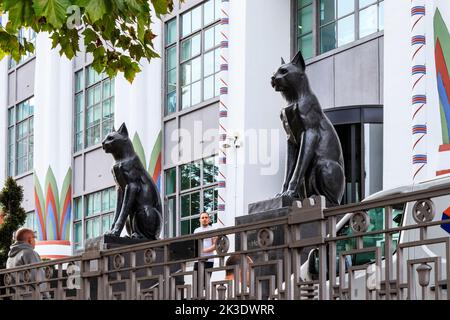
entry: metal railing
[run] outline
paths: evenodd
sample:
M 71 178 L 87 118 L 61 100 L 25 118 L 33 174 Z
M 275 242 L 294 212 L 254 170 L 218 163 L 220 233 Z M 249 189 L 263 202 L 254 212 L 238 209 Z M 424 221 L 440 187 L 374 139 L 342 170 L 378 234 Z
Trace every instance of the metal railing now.
M 425 190 L 388 196 L 358 204 L 327 208 L 323 197 L 311 198 L 287 208 L 285 216 L 186 236 L 130 245 L 112 249 L 89 248 L 81 255 L 10 269 L 0 270 L 0 299 L 191 299 L 195 300 L 232 299 L 450 299 L 447 292 L 450 276 L 450 254 L 448 234 L 442 228 L 449 220 L 433 219 L 442 202 L 450 204 L 450 183 Z M 217 237 L 213 268 L 204 267 L 209 257 L 199 257 L 203 238 Z M 239 254 L 239 264 L 226 265 L 227 258 Z M 198 271 L 193 268 L 194 262 L 198 262 Z M 377 227 L 373 221 L 382 221 Z

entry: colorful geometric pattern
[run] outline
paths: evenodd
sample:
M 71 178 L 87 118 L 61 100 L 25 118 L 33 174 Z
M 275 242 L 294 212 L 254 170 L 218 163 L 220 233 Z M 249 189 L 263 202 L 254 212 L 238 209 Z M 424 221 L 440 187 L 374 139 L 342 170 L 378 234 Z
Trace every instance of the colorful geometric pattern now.
M 148 171 L 153 179 L 157 186 L 159 191 L 161 191 L 160 187 L 161 185 L 161 181 L 162 161 L 161 156 L 162 158 L 162 131 L 160 131 L 153 147 L 150 157 Z
M 141 161 L 143 165 L 147 170 L 157 186 L 159 191 L 161 191 L 161 183 L 162 161 L 161 157 L 162 145 L 162 131 L 160 131 L 153 147 L 150 157 L 148 168 L 146 168 L 146 157 L 144 148 L 137 132 L 135 134 L 132 141 L 134 149 Z
M 450 207 L 443 212 L 442 219 L 440 220 L 445 221 L 450 219 Z M 448 233 L 450 233 L 450 224 L 444 224 L 440 226 L 440 227 Z
M 441 117 L 442 133 L 443 144 L 446 145 L 450 143 L 450 137 L 449 133 L 450 123 L 450 83 L 449 70 L 448 66 L 450 65 L 450 34 L 438 8 L 434 16 L 435 51 L 435 58 L 437 81 L 437 89 L 439 97 L 440 113 Z
M 65 177 L 60 194 L 59 194 L 55 176 L 50 166 L 47 171 L 44 187 L 44 194 L 36 172 L 34 175 L 34 184 L 35 206 L 37 215 L 38 237 L 38 241 L 70 241 L 70 225 L 72 208 L 71 197 L 72 196 L 71 189 L 72 171 L 70 167 Z
M 425 29 L 426 31 L 425 21 L 426 9 L 424 0 L 411 0 L 411 76 L 412 96 L 411 100 L 412 112 L 412 159 L 413 169 L 412 176 L 414 181 L 421 178 L 419 174 L 427 164 L 426 135 L 427 137 L 427 114 L 426 106 L 427 102 L 426 85 L 426 57 L 425 50 L 426 42 Z

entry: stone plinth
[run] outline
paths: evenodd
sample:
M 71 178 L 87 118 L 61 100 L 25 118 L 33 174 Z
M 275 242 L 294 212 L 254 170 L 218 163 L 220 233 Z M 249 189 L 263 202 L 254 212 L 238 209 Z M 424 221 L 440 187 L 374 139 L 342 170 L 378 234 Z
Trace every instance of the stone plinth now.
M 279 209 L 286 208 L 291 206 L 293 202 L 292 198 L 284 196 L 265 200 L 249 204 L 248 209 L 249 214 L 258 213 L 274 210 Z

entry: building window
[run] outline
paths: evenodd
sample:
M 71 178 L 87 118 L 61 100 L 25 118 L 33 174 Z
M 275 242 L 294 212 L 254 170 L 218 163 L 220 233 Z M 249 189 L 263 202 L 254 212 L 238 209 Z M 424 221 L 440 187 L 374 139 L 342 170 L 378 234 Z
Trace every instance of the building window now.
M 307 59 L 312 57 L 316 54 L 321 54 L 359 39 L 384 29 L 384 22 L 383 18 L 384 0 L 358 0 L 354 1 L 346 0 L 296 0 L 296 8 L 295 12 L 296 18 L 296 29 L 295 40 L 297 43 L 297 49 L 302 50 L 303 55 Z M 314 47 L 314 30 L 318 35 L 318 43 Z M 317 6 L 318 18 L 314 19 L 314 6 Z M 313 23 L 317 20 L 317 26 Z
M 35 211 L 31 211 L 26 213 L 26 220 L 23 226 L 24 227 L 32 230 L 35 231 L 37 230 L 37 216 Z
M 27 42 L 32 43 L 35 47 L 36 43 L 36 34 L 34 30 L 30 28 L 23 28 L 19 30 L 18 37 L 20 43 L 22 44 L 25 42 L 22 40 L 27 40 Z M 19 62 L 17 62 L 10 56 L 8 60 L 8 68 L 11 69 L 24 62 L 28 60 L 29 58 L 34 56 L 34 54 L 28 52 L 20 58 Z
M 166 47 L 165 56 L 165 76 L 166 80 L 165 91 L 165 116 L 177 112 L 178 102 L 183 110 L 220 95 L 219 77 L 220 67 L 220 0 L 209 0 L 198 6 L 167 22 L 165 27 L 166 31 L 165 43 Z M 177 87 L 181 95 L 178 100 L 177 93 Z M 176 26 L 180 23 L 180 29 Z
M 73 241 L 75 250 L 79 250 L 83 248 L 83 244 L 86 240 L 94 238 L 99 236 L 110 230 L 113 220 L 114 211 L 116 206 L 116 189 L 113 187 L 81 197 L 74 199 L 74 232 Z
M 108 78 L 106 74 L 98 74 L 91 65 L 75 73 L 75 78 L 74 119 L 74 150 L 77 152 L 85 148 L 98 144 L 112 129 L 114 121 L 114 79 Z
M 297 37 L 298 49 L 300 49 L 305 59 L 312 58 L 313 54 L 313 0 L 297 0 Z
M 362 38 L 366 36 L 376 32 L 384 29 L 384 1 L 364 0 L 359 0 L 359 38 Z
M 167 237 L 172 237 L 177 235 L 177 224 L 179 227 L 178 234 L 182 235 L 191 234 L 199 225 L 199 217 L 201 212 L 207 212 L 212 216 L 213 223 L 217 222 L 217 204 L 218 200 L 217 179 L 218 168 L 216 156 L 182 165 L 178 169 L 180 175 L 179 180 L 177 179 L 176 168 L 172 168 L 165 171 L 165 194 L 166 198 L 165 209 L 165 232 Z M 177 197 L 179 201 L 179 215 L 177 215 Z M 179 183 L 179 188 L 177 189 L 177 180 Z
M 8 163 L 7 172 L 8 176 L 16 176 L 32 170 L 33 166 L 34 124 L 33 126 L 34 105 L 34 98 L 31 98 L 8 109 Z

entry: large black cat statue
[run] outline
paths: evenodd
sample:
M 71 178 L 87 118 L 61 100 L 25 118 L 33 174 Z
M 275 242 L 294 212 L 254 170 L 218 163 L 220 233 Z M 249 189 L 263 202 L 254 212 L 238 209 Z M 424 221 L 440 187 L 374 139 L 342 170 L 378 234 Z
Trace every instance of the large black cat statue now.
M 159 238 L 161 227 L 161 205 L 160 196 L 156 186 L 149 174 L 144 168 L 139 158 L 135 152 L 126 127 L 124 122 L 117 132 L 114 130 L 106 136 L 102 143 L 103 148 L 106 153 L 111 153 L 115 161 L 112 171 L 114 177 L 117 185 L 117 204 L 112 226 L 110 231 L 105 234 L 119 237 L 125 225 L 129 238 L 155 240 Z
M 285 177 L 282 190 L 276 197 L 281 196 L 300 200 L 317 195 L 325 196 L 328 206 L 339 205 L 343 195 L 345 184 L 344 165 L 341 145 L 337 134 L 333 126 L 322 110 L 318 100 L 311 90 L 305 71 L 306 66 L 302 55 L 300 51 L 289 64 L 282 60 L 282 64 L 272 78 L 271 83 L 274 89 L 282 94 L 289 105 L 281 111 L 281 119 L 287 135 L 287 161 Z

